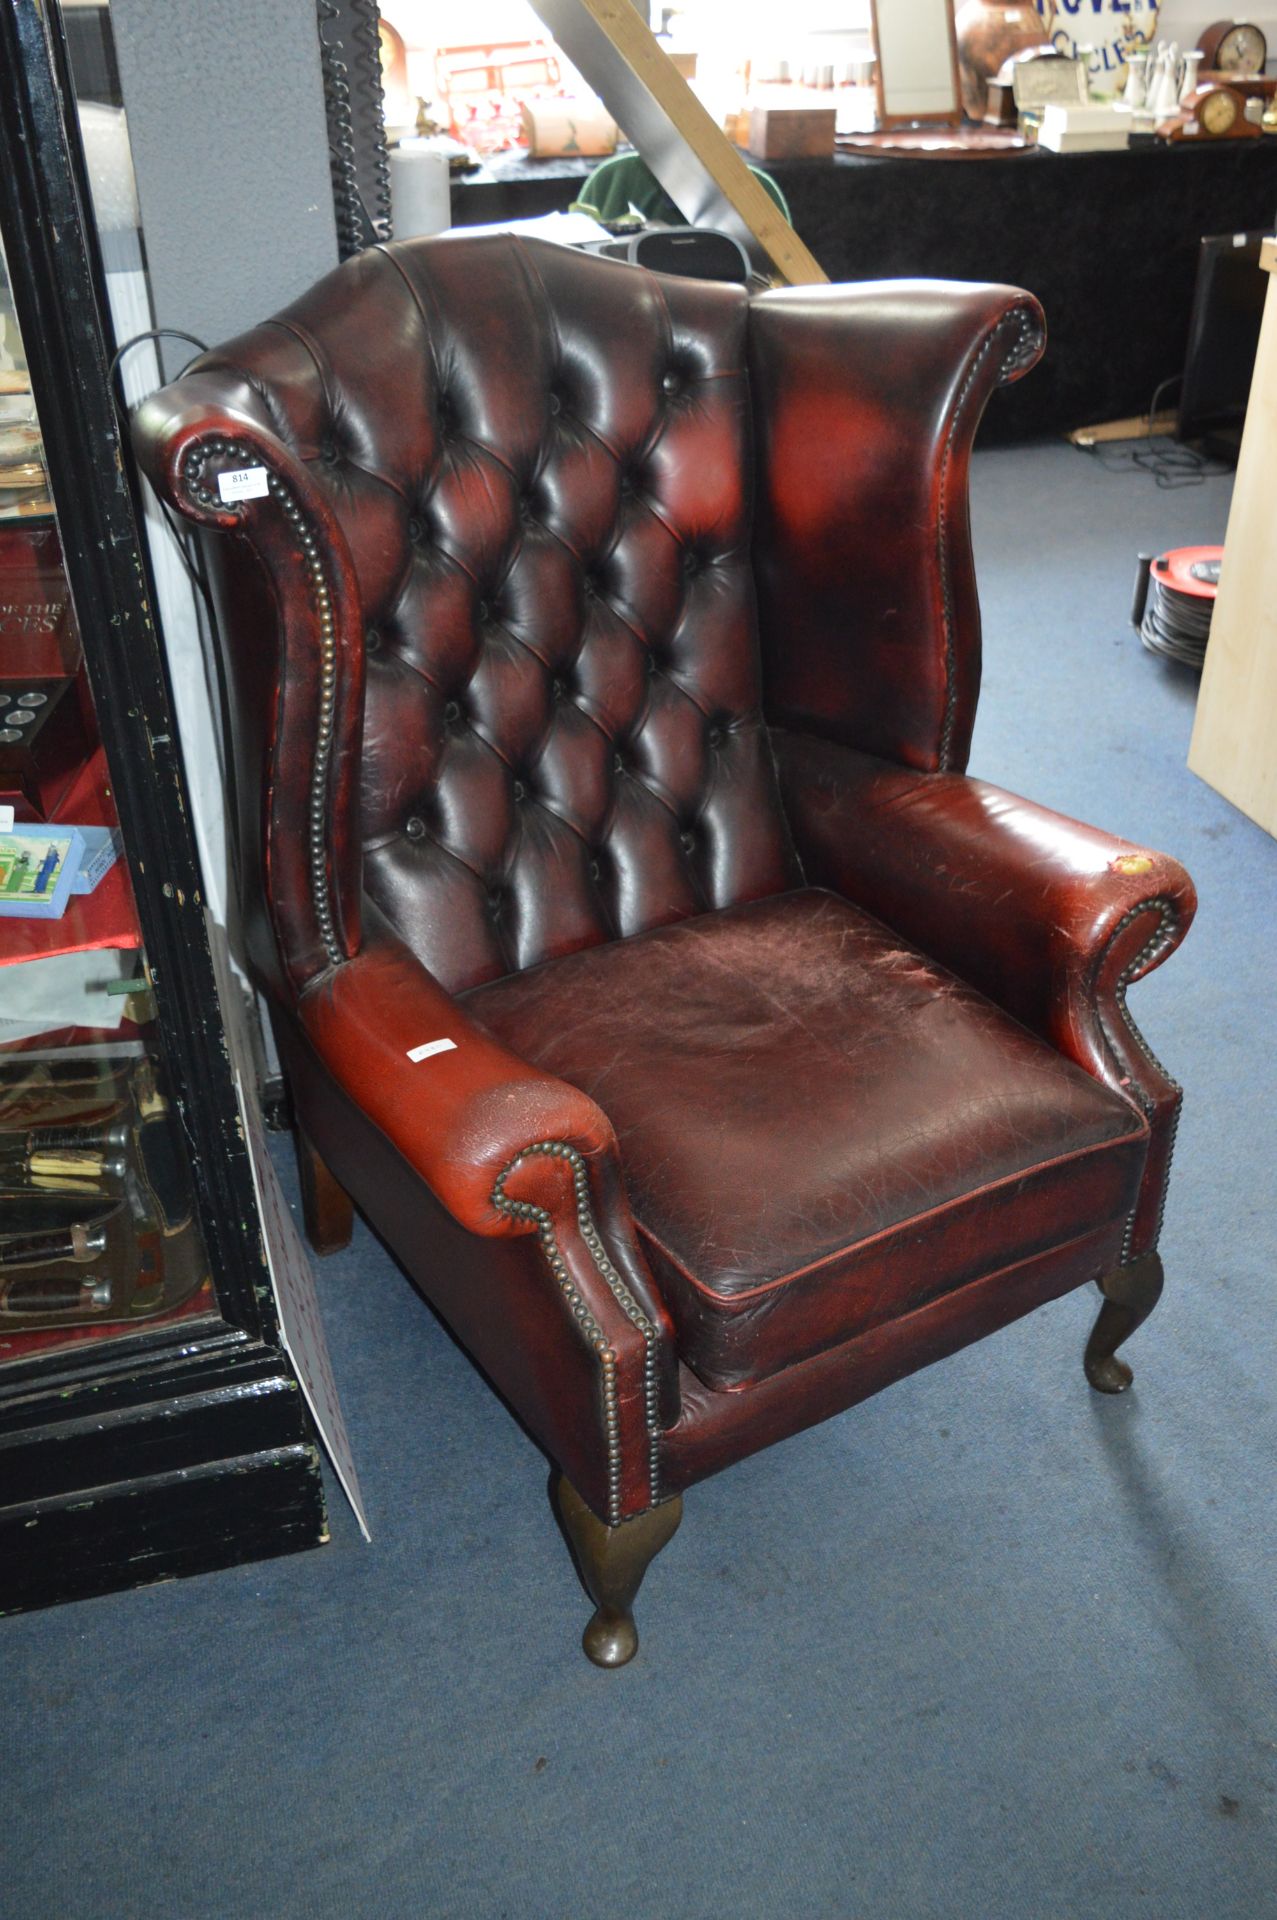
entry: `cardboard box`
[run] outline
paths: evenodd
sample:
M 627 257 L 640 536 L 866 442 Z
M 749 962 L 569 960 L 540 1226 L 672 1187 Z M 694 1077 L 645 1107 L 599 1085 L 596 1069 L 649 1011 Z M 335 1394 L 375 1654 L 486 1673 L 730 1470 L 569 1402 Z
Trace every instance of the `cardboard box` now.
M 91 894 L 117 860 L 119 851 L 119 835 L 115 829 L 103 826 L 81 826 L 79 830 L 83 843 L 83 849 L 80 866 L 71 883 L 71 893 L 76 894 Z
M 1038 146 L 1057 153 L 1118 150 L 1127 146 L 1130 129 L 1130 117 L 1107 105 L 1095 103 L 1086 105 L 1049 104 L 1044 107 L 1038 137 Z
M 58 823 L 46 824 L 15 823 L 0 835 L 0 916 L 50 919 L 62 917 L 85 849 L 79 829 Z

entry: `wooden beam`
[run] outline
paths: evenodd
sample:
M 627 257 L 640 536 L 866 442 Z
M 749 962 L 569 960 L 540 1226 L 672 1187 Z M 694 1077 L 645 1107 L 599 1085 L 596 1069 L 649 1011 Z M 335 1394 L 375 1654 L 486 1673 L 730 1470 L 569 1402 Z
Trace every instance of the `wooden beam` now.
M 633 144 L 664 189 L 693 224 L 721 229 L 739 240 L 758 270 L 793 285 L 827 281 L 828 277 L 672 63 L 631 0 L 531 0 L 535 11 Z
M 1165 411 L 1152 416 L 1144 415 L 1127 417 L 1073 430 L 1065 436 L 1075 446 L 1086 449 L 1101 443 L 1167 436 L 1174 434 L 1178 415 L 1172 411 Z

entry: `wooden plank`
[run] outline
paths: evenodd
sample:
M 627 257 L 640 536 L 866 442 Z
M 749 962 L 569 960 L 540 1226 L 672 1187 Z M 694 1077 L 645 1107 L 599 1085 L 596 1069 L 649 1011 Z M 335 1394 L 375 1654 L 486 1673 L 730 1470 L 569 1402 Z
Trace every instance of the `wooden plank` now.
M 1220 579 L 1188 761 L 1189 768 L 1270 833 L 1277 837 L 1277 546 L 1272 537 L 1273 500 L 1277 499 L 1277 283 L 1270 279 L 1232 499 Z M 1266 241 L 1260 264 L 1277 272 L 1277 243 Z
M 1151 420 L 1148 415 L 1131 416 L 1072 430 L 1065 436 L 1073 445 L 1086 449 L 1101 443 L 1167 436 L 1173 434 L 1178 416 L 1173 410 L 1156 413 Z
M 560 47 L 604 103 L 661 184 L 692 224 L 718 228 L 738 238 L 759 270 L 790 284 L 824 282 L 828 278 L 664 51 L 630 0 L 532 0 L 533 7 Z

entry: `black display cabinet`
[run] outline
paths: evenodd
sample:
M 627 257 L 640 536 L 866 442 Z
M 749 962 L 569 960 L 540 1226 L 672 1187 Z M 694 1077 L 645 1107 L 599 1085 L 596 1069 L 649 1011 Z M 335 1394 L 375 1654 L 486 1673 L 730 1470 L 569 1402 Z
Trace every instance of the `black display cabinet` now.
M 0 600 L 0 1080 L 0 1613 L 313 1546 L 325 1536 L 323 1495 L 316 1439 L 279 1331 L 212 966 L 180 751 L 129 471 L 111 395 L 101 268 L 60 24 L 37 0 L 0 0 Z

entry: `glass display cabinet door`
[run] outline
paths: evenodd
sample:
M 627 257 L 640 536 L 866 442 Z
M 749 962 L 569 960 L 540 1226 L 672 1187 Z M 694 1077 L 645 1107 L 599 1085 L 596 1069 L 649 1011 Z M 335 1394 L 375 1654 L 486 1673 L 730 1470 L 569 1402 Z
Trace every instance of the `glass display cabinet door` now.
M 158 1026 L 144 942 L 59 535 L 40 425 L 4 256 L 0 253 L 0 1370 L 17 1360 L 215 1312 L 216 1296 Z
M 222 1028 L 176 727 L 112 393 L 101 260 L 58 10 L 33 0 L 0 4 L 0 1132 L 0 1612 L 315 1544 L 326 1532 L 318 1453 L 294 1373 L 281 1346 L 253 1185 Z

